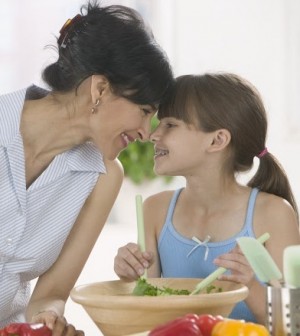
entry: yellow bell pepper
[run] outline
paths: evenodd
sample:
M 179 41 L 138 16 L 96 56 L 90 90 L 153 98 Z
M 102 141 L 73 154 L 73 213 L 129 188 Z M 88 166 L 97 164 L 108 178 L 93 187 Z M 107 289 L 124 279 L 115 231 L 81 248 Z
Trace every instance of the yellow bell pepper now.
M 250 322 L 246 322 L 242 320 L 227 320 L 217 323 L 213 328 L 211 336 L 270 336 L 270 335 L 267 329 L 262 325 L 257 324 Z

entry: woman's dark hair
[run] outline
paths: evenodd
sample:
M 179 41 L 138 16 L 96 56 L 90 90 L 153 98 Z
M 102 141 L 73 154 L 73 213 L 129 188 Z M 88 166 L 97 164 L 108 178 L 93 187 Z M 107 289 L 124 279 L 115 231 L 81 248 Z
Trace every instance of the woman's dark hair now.
M 253 165 L 254 157 L 259 155 L 265 148 L 267 132 L 267 118 L 265 109 L 260 95 L 254 86 L 242 78 L 234 74 L 226 73 L 216 73 L 218 74 L 188 75 L 178 77 L 167 99 L 161 105 L 158 112 L 158 118 L 174 117 L 188 124 L 196 124 L 202 132 L 212 132 L 222 128 L 227 130 L 231 133 L 230 154 L 227 160 L 226 170 L 233 174 L 250 170 Z M 279 196 L 287 200 L 298 214 L 297 205 L 286 174 L 280 164 L 272 154 L 268 152 L 260 159 L 259 166 L 255 174 L 248 183 L 248 187 L 256 187 L 263 191 Z
M 156 42 L 149 27 L 145 24 L 138 12 L 128 7 L 117 5 L 102 7 L 96 1 L 90 2 L 81 7 L 81 14 L 72 19 L 70 23 L 62 28 L 61 35 L 58 40 L 58 60 L 44 69 L 42 76 L 44 81 L 54 91 L 66 92 L 77 88 L 83 80 L 94 74 L 104 75 L 109 81 L 115 94 L 124 97 L 137 104 L 149 104 L 154 105 L 159 104 L 174 80 L 172 70 L 165 53 Z

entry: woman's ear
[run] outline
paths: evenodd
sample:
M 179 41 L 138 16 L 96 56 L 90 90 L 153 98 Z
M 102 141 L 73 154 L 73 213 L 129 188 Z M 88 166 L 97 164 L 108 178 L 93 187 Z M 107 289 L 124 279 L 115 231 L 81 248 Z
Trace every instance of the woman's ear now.
M 231 136 L 230 132 L 226 129 L 220 129 L 216 131 L 215 130 L 214 134 L 209 150 L 210 152 L 214 152 L 222 150 L 229 145 L 229 144 L 231 140 Z
M 110 91 L 110 84 L 108 80 L 105 76 L 101 75 L 92 75 L 91 82 L 91 94 L 93 103 L 95 103 L 103 97 L 103 95 Z

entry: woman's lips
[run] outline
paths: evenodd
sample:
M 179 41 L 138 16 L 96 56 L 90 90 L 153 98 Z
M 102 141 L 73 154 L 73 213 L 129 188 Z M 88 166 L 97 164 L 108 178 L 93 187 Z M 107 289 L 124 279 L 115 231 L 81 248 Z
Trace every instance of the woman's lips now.
M 131 142 L 135 141 L 135 139 L 127 134 L 123 132 L 121 135 L 121 137 L 126 148 Z

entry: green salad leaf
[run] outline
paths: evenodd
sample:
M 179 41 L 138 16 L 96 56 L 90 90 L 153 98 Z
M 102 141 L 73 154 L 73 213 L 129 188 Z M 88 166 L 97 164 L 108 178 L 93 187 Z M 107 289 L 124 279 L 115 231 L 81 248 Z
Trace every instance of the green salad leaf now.
M 136 285 L 134 289 L 133 290 L 132 294 L 138 296 L 151 296 L 182 295 L 189 295 L 191 292 L 189 290 L 183 289 L 173 289 L 165 286 L 161 288 L 158 287 L 150 284 L 147 280 L 143 278 L 139 278 L 136 283 Z
M 215 293 L 222 292 L 222 288 L 221 287 L 217 287 L 213 285 L 209 285 L 211 286 L 207 286 L 206 291 L 207 294 L 215 292 Z
M 184 289 L 173 289 L 168 287 L 162 286 L 164 287 L 160 288 L 151 284 L 144 278 L 140 277 L 137 281 L 132 293 L 132 295 L 139 296 L 158 296 L 179 295 L 187 295 L 191 294 L 191 291 Z M 213 285 L 211 285 L 206 288 L 206 292 L 207 294 L 211 293 L 215 293 L 222 292 L 222 288 L 221 287 L 217 287 Z

